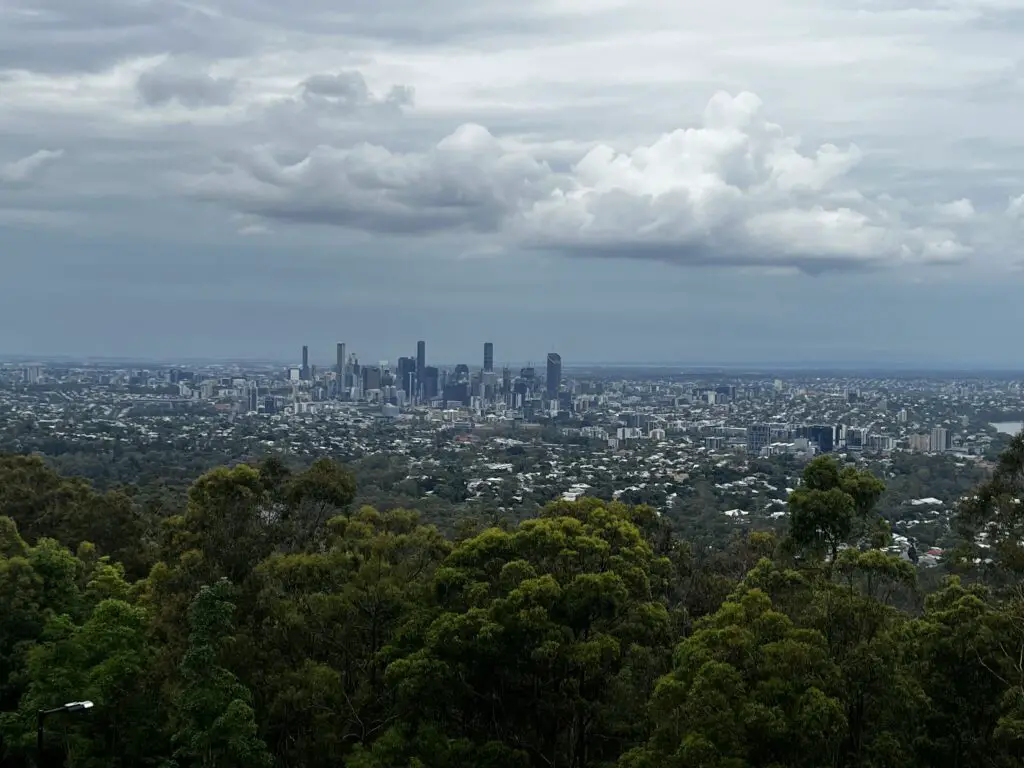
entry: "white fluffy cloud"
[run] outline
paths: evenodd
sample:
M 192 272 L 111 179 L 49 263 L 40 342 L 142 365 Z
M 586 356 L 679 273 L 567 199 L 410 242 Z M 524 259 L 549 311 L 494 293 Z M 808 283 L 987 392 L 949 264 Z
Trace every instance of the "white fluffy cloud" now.
M 397 153 L 369 143 L 347 148 L 319 146 L 299 161 L 283 164 L 266 148 L 234 157 L 219 170 L 189 183 L 191 193 L 269 219 L 327 224 L 379 233 L 405 234 L 457 229 L 492 233 L 498 242 L 575 254 L 657 259 L 682 265 L 738 265 L 793 266 L 810 272 L 906 263 L 955 262 L 971 255 L 971 247 L 952 226 L 968 223 L 975 213 L 969 200 L 922 210 L 862 194 L 848 176 L 862 158 L 856 145 L 808 147 L 762 116 L 761 99 L 748 91 L 733 96 L 721 91 L 708 102 L 699 125 L 666 132 L 652 143 L 621 152 L 601 143 L 561 171 L 473 123 L 464 125 L 426 152 Z
M 977 213 L 971 200 L 964 198 L 937 206 L 937 212 L 939 216 L 948 221 L 955 222 L 965 222 L 969 221 L 975 217 Z

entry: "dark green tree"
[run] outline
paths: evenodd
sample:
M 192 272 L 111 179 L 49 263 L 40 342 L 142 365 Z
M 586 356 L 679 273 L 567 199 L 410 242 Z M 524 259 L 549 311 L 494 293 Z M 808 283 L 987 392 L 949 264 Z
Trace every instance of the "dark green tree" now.
M 386 679 L 396 688 L 403 725 L 391 730 L 388 739 L 406 738 L 406 759 L 418 758 L 428 765 L 430 756 L 419 751 L 423 734 L 442 734 L 451 749 L 468 744 L 475 761 L 497 753 L 536 766 L 561 765 L 576 768 L 605 764 L 640 737 L 646 700 L 654 680 L 666 667 L 672 624 L 664 599 L 669 562 L 654 553 L 636 525 L 651 512 L 593 500 L 554 504 L 513 531 L 493 529 L 459 543 L 435 575 L 436 608 L 421 615 L 395 643 Z
M 884 484 L 868 472 L 845 467 L 841 472 L 834 458 L 826 455 L 815 458 L 805 467 L 802 485 L 794 490 L 789 496 L 789 533 L 792 544 L 802 553 L 819 557 L 827 557 L 834 562 L 841 546 L 859 538 L 870 536 L 875 546 L 884 545 L 887 525 L 878 518 L 872 518 L 872 509 L 884 491 Z
M 829 658 L 827 642 L 819 632 L 797 628 L 786 615 L 772 609 L 770 597 L 756 588 L 740 592 L 713 615 L 701 621 L 696 632 L 678 646 L 672 671 L 659 682 L 652 698 L 653 735 L 648 744 L 625 755 L 620 763 L 625 768 L 819 768 L 837 764 L 848 726 L 838 694 L 841 686 L 840 670 Z
M 181 764 L 198 768 L 255 768 L 272 765 L 273 760 L 264 743 L 258 736 L 251 693 L 224 664 L 232 643 L 234 605 L 232 601 L 233 590 L 228 580 L 220 580 L 214 585 L 201 588 L 189 607 L 189 644 L 180 666 L 180 681 L 175 692 L 172 724 L 174 756 Z

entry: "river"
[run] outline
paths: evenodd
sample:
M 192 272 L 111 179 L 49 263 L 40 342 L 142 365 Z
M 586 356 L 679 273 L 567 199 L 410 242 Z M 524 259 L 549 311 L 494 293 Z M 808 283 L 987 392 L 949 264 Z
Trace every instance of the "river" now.
M 1004 434 L 1015 435 L 1024 430 L 1024 422 L 998 422 L 989 424 L 999 432 Z

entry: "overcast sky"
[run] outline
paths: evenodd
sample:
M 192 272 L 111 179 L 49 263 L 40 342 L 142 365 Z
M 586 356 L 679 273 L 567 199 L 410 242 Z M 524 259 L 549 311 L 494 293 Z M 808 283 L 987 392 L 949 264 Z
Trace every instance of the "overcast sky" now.
M 541 361 L 549 349 L 572 361 L 835 362 L 1020 366 L 1024 303 L 1024 5 L 1015 0 L 305 0 L 5 0 L 0 5 L 0 354 L 294 358 L 306 342 L 315 361 L 328 362 L 337 340 L 368 361 L 411 353 L 423 337 L 431 360 L 477 362 L 484 341 L 494 341 L 496 361 Z

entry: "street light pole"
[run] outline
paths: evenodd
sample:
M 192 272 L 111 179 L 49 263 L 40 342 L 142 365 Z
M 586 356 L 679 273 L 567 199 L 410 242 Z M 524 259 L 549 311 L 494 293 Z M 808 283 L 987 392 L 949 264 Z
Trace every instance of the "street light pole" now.
M 87 701 L 70 702 L 62 706 L 46 710 L 37 710 L 37 717 L 36 768 L 42 768 L 42 759 L 44 744 L 44 723 L 45 719 L 48 715 L 66 712 L 77 712 L 86 710 L 93 707 L 93 701 Z

